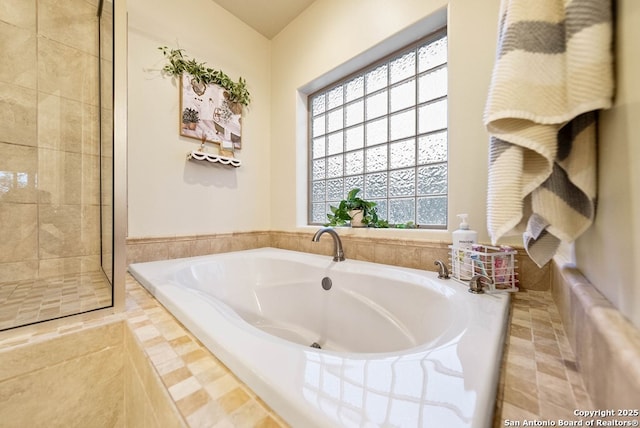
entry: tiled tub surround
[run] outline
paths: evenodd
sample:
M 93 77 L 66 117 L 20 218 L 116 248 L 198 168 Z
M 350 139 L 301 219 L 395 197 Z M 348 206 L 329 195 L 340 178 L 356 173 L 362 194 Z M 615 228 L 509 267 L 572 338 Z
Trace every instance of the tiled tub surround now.
M 574 409 L 583 409 L 590 410 L 594 408 L 585 389 L 577 366 L 575 357 L 564 332 L 560 316 L 549 291 L 522 290 L 512 295 L 509 329 L 505 343 L 494 421 L 494 427 L 510 426 L 505 421 L 542 420 L 577 420 L 572 413 Z
M 66 336 L 67 343 L 60 352 L 79 352 L 83 355 L 91 353 L 92 345 L 84 345 L 78 333 L 124 321 L 124 346 L 123 369 L 129 383 L 125 384 L 123 409 L 133 409 L 119 420 L 122 426 L 181 426 L 179 419 L 175 425 L 159 425 L 157 421 L 170 420 L 171 416 L 157 412 L 173 412 L 172 401 L 186 425 L 194 427 L 215 426 L 240 426 L 273 427 L 286 425 L 231 373 L 128 274 L 126 284 L 127 290 L 126 313 L 97 317 L 97 314 L 86 314 L 56 328 L 52 322 L 38 325 L 34 333 L 22 333 L 25 328 L 0 333 L 0 360 L 16 351 L 23 352 L 35 343 L 40 346 Z M 504 426 L 504 420 L 572 418 L 573 409 L 588 409 L 602 408 L 590 401 L 575 364 L 576 360 L 564 332 L 560 318 L 549 291 L 522 291 L 513 295 L 509 335 L 506 340 L 495 417 L 495 428 Z M 37 358 L 73 359 L 63 354 L 59 355 L 56 346 L 45 352 L 29 352 L 20 356 L 25 361 Z M 0 367 L 0 391 L 8 377 L 17 379 L 16 374 L 9 375 L 4 360 Z M 127 397 L 136 397 L 131 408 Z M 50 363 L 36 362 L 33 366 L 40 367 Z M 5 409 L 0 399 L 0 415 Z M 143 419 L 148 420 L 147 425 L 140 425 Z M 92 382 L 102 375 L 98 372 Z
M 137 396 L 141 397 L 140 387 L 146 391 L 145 406 L 138 403 L 133 408 L 147 409 L 126 417 L 151 418 L 155 409 L 164 407 L 152 400 L 161 400 L 162 391 L 168 392 L 186 424 L 190 426 L 251 426 L 262 427 L 286 425 L 240 382 L 131 277 L 127 276 L 126 313 L 112 315 L 86 314 L 68 319 L 63 323 L 51 322 L 0 333 L 0 356 L 32 343 L 50 341 L 70 333 L 124 320 L 130 332 L 127 340 L 141 347 L 138 355 L 123 347 L 124 352 L 137 356 L 138 377 Z M 616 360 L 624 354 L 638 362 L 638 341 L 632 338 L 638 333 L 631 330 L 632 339 L 616 341 L 618 349 L 609 350 L 606 355 L 621 354 L 616 358 L 608 358 L 597 370 L 580 375 L 576 366 L 584 355 L 574 355 L 563 326 L 563 318 L 572 312 L 557 311 L 550 291 L 525 290 L 513 295 L 511 310 L 511 327 L 505 345 L 495 418 L 495 428 L 504 426 L 503 419 L 521 421 L 525 418 L 539 420 L 563 417 L 570 420 L 574 409 L 602 409 L 595 395 L 591 401 L 581 380 L 601 372 L 610 373 Z M 247 234 L 223 235 L 220 240 L 215 237 L 199 237 L 200 245 L 210 249 L 223 248 L 228 252 L 238 245 L 250 247 L 275 245 L 268 231 Z M 147 257 L 153 256 L 151 249 L 165 251 L 172 239 L 130 240 L 129 256 L 134 251 L 139 258 L 146 251 L 140 247 L 149 244 Z M 611 337 L 623 338 L 616 330 L 617 323 L 610 323 L 604 331 Z M 194 252 L 195 239 L 181 239 L 180 247 Z M 152 394 L 155 376 L 160 376 L 161 389 Z M 297 241 L 297 235 L 276 233 L 279 237 Z M 0 364 L 0 379 L 6 380 L 5 364 Z M 321 253 L 329 255 L 332 247 L 328 243 Z M 554 294 L 559 284 L 554 270 Z M 632 388 L 628 399 L 639 397 Z M 593 350 L 582 350 L 589 356 Z M 571 326 L 571 321 L 565 321 L 565 326 Z M 444 243 L 441 252 L 447 253 Z M 151 422 L 146 426 L 160 426 Z M 32 354 L 24 360 L 37 357 Z
M 580 419 L 573 415 L 573 410 L 613 410 L 638 409 L 640 402 L 640 332 L 630 323 L 574 268 L 559 266 L 552 261 L 549 266 L 552 273 L 551 290 L 542 292 L 526 290 L 514 294 L 511 309 L 510 333 L 506 342 L 497 405 L 495 426 L 508 426 L 504 421 L 541 420 L 562 420 L 575 421 Z M 621 417 L 585 418 L 585 420 L 608 422 L 615 420 L 628 421 L 640 421 L 639 417 Z
M 175 237 L 127 238 L 127 264 L 134 263 L 195 256 L 265 247 L 270 247 L 324 255 L 332 255 L 333 243 L 330 237 L 326 236 L 316 243 L 310 240 L 318 228 L 310 228 L 308 232 L 263 231 Z M 345 252 L 345 258 L 412 268 L 436 271 L 435 260 L 447 261 L 449 256 L 448 243 L 413 239 L 391 239 L 380 237 L 355 236 L 349 233 L 348 229 L 338 230 Z M 518 262 L 519 279 L 522 287 L 532 290 L 548 290 L 550 278 L 549 267 L 539 268 L 525 255 L 524 250 L 519 249 Z
M 42 358 L 31 364 L 38 369 L 62 360 L 73 360 L 78 354 L 91 354 L 96 345 L 81 336 L 86 333 L 101 336 L 100 346 L 124 340 L 123 357 L 112 355 L 124 367 L 124 392 L 116 388 L 117 399 L 106 397 L 91 406 L 109 402 L 125 413 L 113 426 L 150 427 L 181 426 L 181 419 L 187 426 L 242 426 L 271 427 L 287 426 L 229 371 L 131 277 L 127 276 L 127 312 L 94 319 L 84 314 L 85 321 L 71 322 L 56 329 L 51 323 L 39 324 L 36 334 L 22 334 L 17 330 L 0 335 L 0 358 Z M 506 339 L 501 379 L 496 406 L 495 427 L 504 426 L 503 420 L 542 419 L 561 417 L 570 418 L 571 409 L 578 408 L 592 409 L 574 365 L 574 359 L 548 291 L 527 291 L 513 295 L 510 335 Z M 114 324 L 123 324 L 124 338 L 107 339 L 104 328 L 115 329 Z M 9 366 L 1 361 L 0 392 L 7 378 L 19 379 L 15 374 L 9 376 L 5 370 Z M 174 405 L 182 417 L 174 424 L 159 425 L 157 421 L 173 420 Z M 96 382 L 103 375 L 97 371 L 89 381 Z M 35 352 L 33 345 L 48 346 Z M 5 408 L 0 403 L 0 416 Z M 59 389 L 63 381 L 57 378 Z M 143 419 L 148 421 L 146 426 L 141 423 Z
M 0 333 L 0 418 L 3 427 L 47 426 L 52 419 L 58 426 L 125 427 L 156 427 L 160 428 L 218 426 L 275 427 L 284 425 L 266 406 L 195 339 L 136 282 L 128 276 L 126 312 L 109 315 L 85 314 L 57 327 L 56 322 Z
M 606 409 L 638 409 L 640 405 L 640 331 L 634 326 L 617 310 L 609 302 L 579 271 L 573 268 L 552 265 L 552 294 L 560 312 L 562 323 L 567 334 L 568 340 L 576 355 L 576 362 L 582 373 L 585 385 L 595 408 Z
M 84 329 L 80 332 L 64 333 L 58 336 L 34 338 L 32 342 L 10 347 L 0 345 L 0 421 L 0 425 L 7 427 L 21 427 L 50 426 L 53 420 L 59 426 L 122 426 L 123 421 L 124 349 L 123 323 L 119 321 Z
M 120 315 L 83 324 L 77 323 L 71 328 L 33 336 L 28 340 L 19 340 L 20 344 L 13 344 L 15 340 L 0 341 L 0 419 L 3 427 L 14 428 L 48 426 L 54 421 L 56 426 L 101 427 L 185 427 L 184 423 L 167 390 L 147 360 L 140 344 L 134 336 L 130 326 Z
M 607 409 L 604 403 L 625 403 L 627 399 L 638 402 L 640 383 L 635 366 L 640 359 L 640 343 L 637 330 L 621 317 L 596 290 L 574 271 L 568 270 L 564 277 L 559 275 L 560 270 L 552 263 L 539 270 L 520 248 L 519 257 L 521 292 L 514 294 L 511 306 L 510 332 L 506 341 L 496 413 L 496 426 L 503 426 L 503 419 L 521 420 L 525 417 L 536 419 L 560 417 L 571 420 L 573 409 Z M 328 255 L 332 253 L 332 242 L 328 238 L 318 243 L 311 242 L 312 233 L 275 231 L 226 234 L 173 238 L 131 239 L 127 241 L 128 261 L 146 261 L 238 250 L 267 246 Z M 357 237 L 341 234 L 347 257 L 381 263 L 394 263 L 403 266 L 434 270 L 433 259 L 446 259 L 448 252 L 447 243 Z M 605 314 L 610 321 L 599 325 L 596 331 L 600 337 L 594 341 L 595 332 L 590 333 L 588 345 L 576 346 L 575 333 L 568 330 L 584 324 L 584 318 L 574 322 L 574 316 L 582 316 L 577 309 L 569 310 L 567 305 L 570 287 L 566 278 L 571 278 L 580 285 L 572 292 L 574 302 L 593 306 L 597 301 L 601 320 Z M 599 354 L 598 366 L 586 367 L 584 361 L 593 361 L 593 356 Z M 615 373 L 626 379 L 620 382 L 608 376 Z M 610 402 L 599 400 L 603 395 L 609 398 Z M 593 385 L 604 386 L 596 392 Z M 590 296 L 593 301 L 589 304 L 585 296 Z M 549 289 L 553 281 L 553 294 Z M 607 355 L 617 356 L 611 360 Z
M 331 257 L 271 248 L 263 248 L 246 251 L 129 265 L 129 270 L 162 304 L 284 418 L 294 426 L 324 427 L 373 425 L 438 426 L 486 428 L 491 422 L 491 413 L 486 411 L 493 406 L 509 303 L 509 295 L 471 295 L 461 283 L 437 279 L 436 273 L 352 260 L 335 263 Z M 330 291 L 323 290 L 320 281 L 328 275 L 333 285 Z M 308 348 L 315 341 L 322 346 L 322 352 Z

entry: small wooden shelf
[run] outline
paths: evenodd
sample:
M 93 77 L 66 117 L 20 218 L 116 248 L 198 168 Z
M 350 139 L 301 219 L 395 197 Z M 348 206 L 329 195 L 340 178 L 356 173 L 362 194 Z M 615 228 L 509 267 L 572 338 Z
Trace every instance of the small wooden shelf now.
M 235 167 L 241 167 L 241 160 L 213 154 L 201 152 L 197 150 L 193 150 L 187 154 L 187 159 L 190 160 L 207 161 L 213 163 L 218 163 Z

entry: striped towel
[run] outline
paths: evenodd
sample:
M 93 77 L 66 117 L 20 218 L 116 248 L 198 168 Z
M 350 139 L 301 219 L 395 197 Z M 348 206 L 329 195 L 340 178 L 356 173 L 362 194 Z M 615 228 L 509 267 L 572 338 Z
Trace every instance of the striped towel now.
M 597 110 L 611 107 L 613 90 L 612 39 L 612 16 L 610 0 L 502 0 L 497 57 L 485 110 L 484 123 L 491 136 L 488 193 L 488 230 L 494 245 L 503 236 L 523 233 L 525 247 L 531 258 L 540 266 L 546 264 L 554 255 L 561 241 L 572 242 L 590 226 L 594 218 L 596 194 L 596 163 Z

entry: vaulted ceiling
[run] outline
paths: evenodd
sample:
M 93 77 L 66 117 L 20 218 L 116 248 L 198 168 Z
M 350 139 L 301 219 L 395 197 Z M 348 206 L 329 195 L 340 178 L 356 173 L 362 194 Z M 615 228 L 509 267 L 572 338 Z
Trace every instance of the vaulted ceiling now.
M 273 38 L 305 9 L 316 0 L 212 0 L 244 22 L 269 39 Z

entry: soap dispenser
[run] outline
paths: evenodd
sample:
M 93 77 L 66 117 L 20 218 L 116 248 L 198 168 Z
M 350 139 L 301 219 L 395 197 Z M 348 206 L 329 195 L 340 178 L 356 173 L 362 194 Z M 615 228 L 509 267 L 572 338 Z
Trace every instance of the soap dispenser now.
M 458 229 L 452 232 L 453 247 L 452 256 L 452 265 L 454 276 L 462 280 L 470 280 L 473 272 L 470 250 L 471 252 L 473 245 L 477 243 L 477 231 L 471 230 L 467 221 L 468 214 L 459 214 L 456 216 L 462 219 Z

